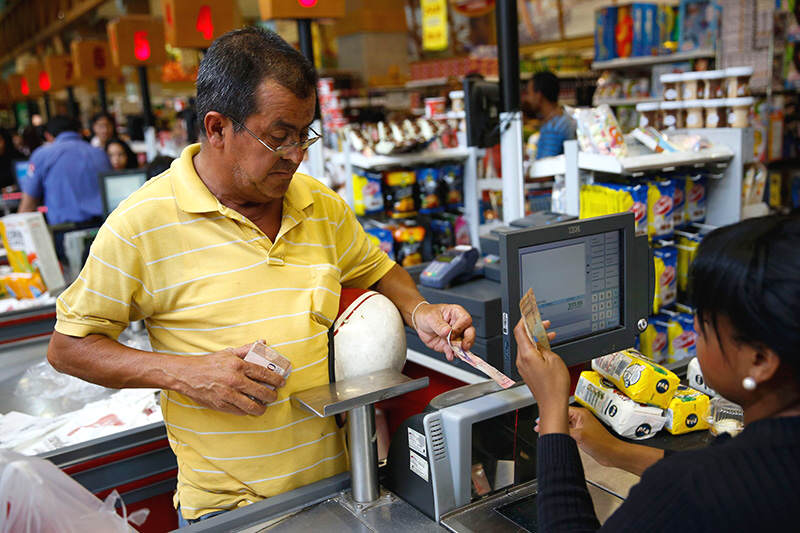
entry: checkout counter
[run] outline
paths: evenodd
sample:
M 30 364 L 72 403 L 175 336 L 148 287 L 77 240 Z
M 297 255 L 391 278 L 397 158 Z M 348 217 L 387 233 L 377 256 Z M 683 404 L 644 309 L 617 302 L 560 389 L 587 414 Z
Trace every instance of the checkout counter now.
M 352 471 L 194 524 L 185 531 L 280 532 L 318 530 L 353 531 L 499 531 L 536 531 L 536 434 L 533 430 L 538 413 L 536 401 L 522 381 L 505 390 L 492 381 L 480 381 L 436 396 L 422 412 L 409 417 L 392 436 L 386 464 L 377 465 L 372 403 L 427 386 L 427 378 L 412 379 L 391 371 L 384 371 L 294 394 L 292 404 L 322 417 L 347 411 Z M 480 279 L 443 291 L 442 301 L 462 304 L 474 315 L 479 338 L 474 351 L 507 375 L 517 380 L 513 327 L 520 318 L 519 300 L 528 287 L 535 289 L 542 314 L 560 334 L 552 346 L 571 365 L 588 362 L 594 357 L 632 346 L 636 336 L 644 329 L 654 286 L 647 240 L 635 237 L 631 213 L 503 233 L 499 239 L 501 283 Z M 627 487 L 605 482 L 607 472 L 597 465 L 589 477 L 589 490 L 601 522 L 621 504 L 633 480 L 627 480 Z M 654 438 L 653 445 L 688 447 L 701 446 L 708 435 Z M 444 359 L 414 342 L 415 336 L 409 334 L 409 348 L 424 357 Z M 423 295 L 431 301 L 436 292 L 423 288 Z

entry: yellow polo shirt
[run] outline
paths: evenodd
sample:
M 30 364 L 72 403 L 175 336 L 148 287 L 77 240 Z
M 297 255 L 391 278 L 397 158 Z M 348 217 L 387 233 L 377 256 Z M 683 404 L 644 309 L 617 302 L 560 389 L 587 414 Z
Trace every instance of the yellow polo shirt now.
M 192 160 L 201 145 L 188 146 L 168 170 L 147 183 L 118 206 L 100 230 L 79 278 L 58 298 L 56 331 L 78 337 L 100 333 L 115 339 L 130 321 L 144 319 L 154 352 L 192 357 L 264 339 L 292 362 L 293 372 L 263 416 L 237 416 L 208 409 L 173 391 L 162 391 L 161 404 L 168 437 L 180 467 L 175 502 L 189 520 L 213 511 L 239 507 L 341 473 L 347 466 L 343 436 L 332 419 L 322 419 L 292 406 L 288 396 L 297 391 L 328 383 L 328 330 L 336 317 L 341 286 L 368 288 L 386 274 L 395 263 L 371 243 L 352 212 L 338 195 L 307 175 L 295 174 L 284 200 L 282 225 L 274 243 L 248 219 L 221 204 L 197 176 Z

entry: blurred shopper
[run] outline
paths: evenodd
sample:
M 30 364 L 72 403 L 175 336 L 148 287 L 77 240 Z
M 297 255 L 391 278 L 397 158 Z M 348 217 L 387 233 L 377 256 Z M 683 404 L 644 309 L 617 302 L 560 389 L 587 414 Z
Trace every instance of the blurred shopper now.
M 26 159 L 15 147 L 12 142 L 10 132 L 0 129 L 0 188 L 16 185 L 14 162 L 16 160 Z
M 104 112 L 93 115 L 91 122 L 91 128 L 93 135 L 91 141 L 91 145 L 98 148 L 103 148 L 112 138 L 116 137 L 116 123 L 114 117 L 110 113 Z
M 40 126 L 27 125 L 21 132 L 22 143 L 22 147 L 21 151 L 25 157 L 29 157 L 33 152 L 45 142 L 44 133 L 44 129 Z
M 137 156 L 126 142 L 120 139 L 115 138 L 108 141 L 105 145 L 105 150 L 109 160 L 111 167 L 115 170 L 133 169 L 138 168 Z
M 552 72 L 544 71 L 536 74 L 524 87 L 521 100 L 522 111 L 527 116 L 536 116 L 542 121 L 537 148 L 537 159 L 563 154 L 563 142 L 576 138 L 576 125 L 573 119 L 567 115 L 558 101 L 560 86 L 558 78 Z
M 99 226 L 102 222 L 103 209 L 98 177 L 98 173 L 110 170 L 108 158 L 102 150 L 91 146 L 79 135 L 80 124 L 75 120 L 64 115 L 53 117 L 47 124 L 48 132 L 56 139 L 53 143 L 39 148 L 30 156 L 31 174 L 22 185 L 23 192 L 19 212 L 35 211 L 42 202 L 47 208 L 47 220 L 50 225 L 69 225 L 64 231 L 88 227 Z M 57 228 L 53 233 L 57 253 L 63 260 L 63 231 Z

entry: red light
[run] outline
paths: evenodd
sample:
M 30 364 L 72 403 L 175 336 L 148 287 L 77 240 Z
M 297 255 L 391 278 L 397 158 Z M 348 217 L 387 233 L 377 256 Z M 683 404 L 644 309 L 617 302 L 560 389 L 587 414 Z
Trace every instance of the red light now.
M 144 61 L 150 58 L 151 54 L 150 44 L 148 40 L 148 31 L 136 31 L 134 34 L 134 54 L 137 60 Z
M 26 96 L 30 94 L 30 89 L 26 78 L 22 77 L 24 78 L 21 78 L 20 87 L 21 93 Z
M 317 3 L 318 0 L 298 0 L 298 2 L 302 7 L 306 8 L 310 8 L 314 7 Z
M 172 13 L 171 4 L 167 3 L 166 6 L 166 21 L 168 25 L 172 26 L 173 24 L 173 20 Z
M 199 10 L 196 25 L 196 30 L 202 34 L 205 40 L 212 40 L 214 29 L 211 14 L 211 8 L 207 5 L 202 5 Z
M 46 91 L 50 90 L 51 86 L 51 82 L 48 73 L 45 71 L 41 71 L 39 75 L 39 86 L 42 91 Z

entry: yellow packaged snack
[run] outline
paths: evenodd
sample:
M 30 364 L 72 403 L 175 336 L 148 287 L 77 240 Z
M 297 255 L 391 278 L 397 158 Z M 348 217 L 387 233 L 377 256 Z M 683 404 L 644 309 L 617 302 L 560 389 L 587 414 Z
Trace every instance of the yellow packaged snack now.
M 660 287 L 660 281 L 664 273 L 665 267 L 664 260 L 660 257 L 653 255 L 654 264 L 655 280 L 655 285 L 652 309 L 653 314 L 657 314 L 661 310 L 662 304 L 660 294 L 661 294 Z
M 608 425 L 618 434 L 623 437 L 640 440 L 650 437 L 662 429 L 666 421 L 663 410 L 650 406 L 642 405 L 632 400 L 614 388 L 613 384 L 596 372 L 590 371 L 583 371 L 577 384 L 574 396 L 577 402 L 591 411 L 602 421 Z
M 667 408 L 677 388 L 680 381 L 677 375 L 662 366 L 651 361 L 635 350 L 629 349 L 603 356 L 592 361 L 592 368 L 613 383 L 618 389 L 636 402 L 652 405 L 663 409 Z
M 665 429 L 671 434 L 676 435 L 710 428 L 706 417 L 709 410 L 710 400 L 709 396 L 687 386 L 679 385 L 677 391 L 665 413 L 666 417 Z

